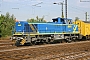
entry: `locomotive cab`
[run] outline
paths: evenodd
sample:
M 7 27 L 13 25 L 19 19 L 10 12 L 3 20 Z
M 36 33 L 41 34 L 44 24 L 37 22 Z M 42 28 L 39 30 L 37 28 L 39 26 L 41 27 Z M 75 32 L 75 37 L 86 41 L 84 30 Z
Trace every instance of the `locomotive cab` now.
M 59 18 L 56 18 L 52 19 L 54 23 L 65 24 L 72 24 L 72 19 L 68 19 L 57 17 Z
M 60 39 L 64 39 L 69 42 L 73 40 L 77 39 L 78 35 L 78 26 L 77 25 L 72 23 L 72 19 L 67 19 L 69 18 L 65 19 L 67 18 L 61 18 L 59 17 L 51 20 L 53 20 L 53 23 L 58 24 L 55 26 L 59 27 L 63 27 L 58 29 L 61 30 L 59 29 L 63 29 L 61 31 L 62 34 L 59 35 L 62 35 L 65 36 Z M 57 30 L 57 29 L 56 28 L 56 30 Z M 57 37 L 56 36 L 56 38 L 57 38 Z

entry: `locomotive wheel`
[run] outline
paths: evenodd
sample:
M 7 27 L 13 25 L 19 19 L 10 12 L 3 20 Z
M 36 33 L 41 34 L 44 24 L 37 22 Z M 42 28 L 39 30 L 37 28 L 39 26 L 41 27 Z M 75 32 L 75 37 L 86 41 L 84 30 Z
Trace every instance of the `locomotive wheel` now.
M 54 44 L 54 40 L 52 38 L 50 41 L 51 44 Z
M 71 39 L 67 38 L 66 37 L 66 42 L 71 43 L 73 41 Z
M 47 39 L 46 42 L 46 44 L 50 44 L 50 39 Z
M 16 47 L 20 46 L 20 40 L 18 40 L 15 42 L 15 46 L 18 46 Z
M 76 38 L 72 38 L 72 41 L 75 42 L 76 42 Z
M 23 45 L 28 46 L 32 46 L 32 43 L 26 43 Z
M 61 40 L 61 43 L 65 43 L 65 40 Z
M 36 43 L 36 41 L 32 41 L 32 44 L 35 45 Z
M 71 43 L 73 41 L 69 40 L 68 39 L 68 43 Z

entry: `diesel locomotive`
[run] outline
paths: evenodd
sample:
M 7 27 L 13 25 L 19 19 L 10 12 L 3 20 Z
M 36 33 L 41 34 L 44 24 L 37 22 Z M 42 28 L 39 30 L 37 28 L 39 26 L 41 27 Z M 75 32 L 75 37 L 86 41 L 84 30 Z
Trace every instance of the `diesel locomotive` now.
M 77 28 L 80 28 L 79 23 L 80 25 L 80 21 L 77 21 L 73 23 L 72 20 L 73 19 L 70 19 L 66 18 L 68 19 L 57 17 L 59 18 L 56 18 L 52 19 L 52 22 L 38 23 L 29 23 L 25 21 L 20 21 L 15 23 L 15 25 L 13 29 L 13 34 L 11 38 L 11 40 L 14 40 L 15 41 L 15 45 L 18 46 L 26 44 L 30 44 L 43 43 L 52 43 L 56 41 L 63 42 L 64 41 L 69 42 L 74 41 L 78 39 L 82 36 L 82 37 L 87 36 L 80 33 L 82 32 Z

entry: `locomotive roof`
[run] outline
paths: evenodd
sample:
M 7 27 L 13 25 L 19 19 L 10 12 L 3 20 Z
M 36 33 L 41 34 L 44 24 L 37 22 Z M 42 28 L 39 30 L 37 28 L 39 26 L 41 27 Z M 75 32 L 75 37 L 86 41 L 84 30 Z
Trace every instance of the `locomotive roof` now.
M 90 23 L 90 21 L 82 21 L 86 23 Z
M 67 18 L 62 18 L 60 19 L 69 20 L 73 20 L 69 18 L 65 19 Z M 53 18 L 52 20 L 60 18 L 60 17 L 56 18 Z

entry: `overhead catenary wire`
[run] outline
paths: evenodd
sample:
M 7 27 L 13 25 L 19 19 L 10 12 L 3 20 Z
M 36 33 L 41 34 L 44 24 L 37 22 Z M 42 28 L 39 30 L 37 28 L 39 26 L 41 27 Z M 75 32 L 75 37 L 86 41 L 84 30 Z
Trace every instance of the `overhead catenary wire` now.
M 77 7 L 79 6 L 72 6 L 72 3 L 70 3 L 68 4 L 69 8 L 70 8 L 74 9 L 80 12 L 84 12 L 85 14 L 86 10 L 79 8 Z
M 85 13 L 86 11 L 82 9 L 77 8 L 73 6 L 69 5 L 69 8 L 77 12 L 77 13 L 74 14 L 78 14 L 83 15 L 83 18 L 85 18 Z
M 31 6 L 36 6 L 43 3 L 44 2 L 42 2 L 38 3 Z
M 76 9 L 73 11 L 78 11 L 75 13 L 80 14 L 82 14 L 79 12 L 84 12 L 85 14 L 86 11 L 82 9 L 80 9 L 74 6 L 71 5 L 73 4 L 68 4 L 68 6 L 72 9 Z M 51 6 L 54 4 L 47 2 L 43 2 L 43 4 L 45 4 Z M 43 10 L 47 10 L 47 9 L 52 11 L 56 11 L 53 7 L 53 9 L 48 8 L 46 9 L 46 8 Z M 33 6 L 29 4 L 22 4 L 23 6 L 28 5 L 29 6 Z M 35 6 L 42 3 L 42 1 L 41 3 L 37 3 Z M 60 12 L 60 10 L 56 10 L 59 12 Z M 40 6 L 43 7 L 43 6 L 44 5 Z M 15 9 L 15 8 L 11 8 L 14 9 Z M 17 8 L 18 8 L 17 6 L 16 9 Z M 32 8 L 34 9 L 34 7 Z M 42 10 L 44 9 L 40 9 Z M 31 3 L 31 2 L 30 1 L 30 3 Z M 20 8 L 21 7 L 19 7 L 19 8 Z M 36 11 L 34 11 L 34 12 L 35 12 Z
M 78 14 L 82 14 L 79 12 L 81 12 L 85 13 L 86 11 L 82 9 L 80 9 L 74 6 L 71 5 L 73 4 L 68 4 L 69 8 L 74 9 L 75 12 L 76 10 Z M 49 3 L 44 3 L 47 4 Z M 49 5 L 51 5 L 50 3 Z

